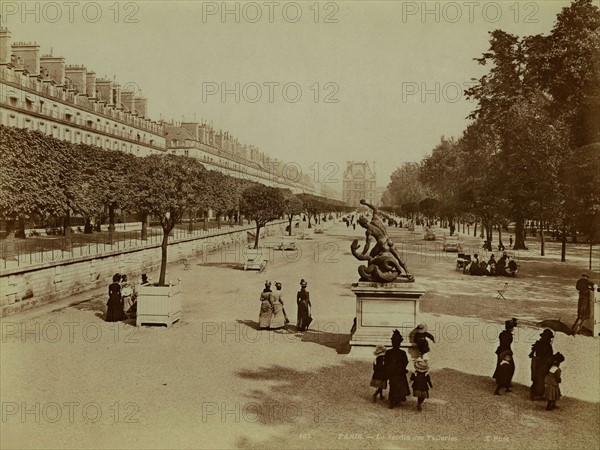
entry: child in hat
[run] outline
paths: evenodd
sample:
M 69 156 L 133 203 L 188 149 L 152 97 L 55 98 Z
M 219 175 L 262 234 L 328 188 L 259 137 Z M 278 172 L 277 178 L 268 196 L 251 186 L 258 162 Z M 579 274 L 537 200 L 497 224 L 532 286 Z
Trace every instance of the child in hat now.
M 416 345 L 421 340 L 425 340 L 426 338 L 430 339 L 435 344 L 435 340 L 433 336 L 428 331 L 427 325 L 425 323 L 421 323 L 415 328 L 415 332 L 413 337 L 413 341 Z
M 511 387 L 512 378 L 514 374 L 514 368 L 511 363 L 512 359 L 512 351 L 506 350 L 499 354 L 500 362 L 497 367 L 495 374 L 496 383 L 496 387 L 494 395 L 500 395 L 499 391 L 501 388 L 505 388 L 505 392 L 511 392 L 510 385 Z
M 373 374 L 370 386 L 376 388 L 376 390 L 372 397 L 375 404 L 378 393 L 381 400 L 383 397 L 383 390 L 387 389 L 387 379 L 384 362 L 385 354 L 387 349 L 382 345 L 377 345 L 375 351 L 374 350 L 375 359 L 373 363 Z
M 561 397 L 561 393 L 559 385 L 561 382 L 561 371 L 559 367 L 561 363 L 565 360 L 564 356 L 558 352 L 552 357 L 552 364 L 549 371 L 545 377 L 545 397 L 547 401 L 546 411 L 549 411 L 557 408 L 556 405 L 556 401 Z
M 426 398 L 429 398 L 429 387 L 433 387 L 428 371 L 429 367 L 428 362 L 421 357 L 419 357 L 414 361 L 415 371 L 411 376 L 410 380 L 412 381 L 413 394 L 418 400 L 417 408 L 420 412 L 422 409 L 422 404 Z

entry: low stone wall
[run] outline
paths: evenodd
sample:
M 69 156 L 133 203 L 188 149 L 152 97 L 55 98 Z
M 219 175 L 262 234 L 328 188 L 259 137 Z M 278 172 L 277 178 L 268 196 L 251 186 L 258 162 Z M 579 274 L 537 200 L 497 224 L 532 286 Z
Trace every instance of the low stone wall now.
M 50 262 L 20 269 L 4 270 L 0 277 L 0 318 L 27 309 L 68 297 L 75 294 L 109 285 L 112 281 L 112 277 L 116 272 L 126 273 L 132 281 L 137 281 L 142 273 L 149 273 L 160 269 L 161 255 L 161 244 L 149 244 L 148 246 L 117 250 L 99 255 L 90 255 L 61 262 Z M 255 232 L 255 227 L 249 226 L 243 228 L 211 235 L 180 240 L 169 244 L 168 257 L 169 264 L 204 256 L 217 249 L 234 246 L 238 249 L 244 248 L 247 242 L 247 231 Z M 280 234 L 285 228 L 287 221 L 280 221 L 269 224 L 263 231 L 267 235 Z M 169 278 L 169 270 L 167 266 L 167 281 Z

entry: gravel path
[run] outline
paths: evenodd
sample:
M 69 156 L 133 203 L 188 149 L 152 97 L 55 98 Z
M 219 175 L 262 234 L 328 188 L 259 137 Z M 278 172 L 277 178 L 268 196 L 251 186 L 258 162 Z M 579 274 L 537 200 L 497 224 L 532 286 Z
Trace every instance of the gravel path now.
M 445 255 L 407 231 L 392 229 L 389 234 L 400 244 L 410 269 L 428 291 L 421 303 L 421 316 L 436 338 L 431 355 L 432 391 L 419 414 L 414 399 L 390 412 L 385 402 L 371 403 L 371 361 L 348 353 L 349 333 L 356 305 L 349 284 L 357 279 L 357 263 L 349 253 L 349 243 L 363 233 L 338 225 L 312 241 L 300 241 L 300 252 L 274 252 L 265 273 L 243 272 L 238 251 L 214 254 L 206 261 L 193 261 L 190 271 L 176 265 L 168 267 L 169 278 L 181 277 L 185 292 L 183 319 L 170 328 L 107 324 L 102 320 L 106 298 L 88 293 L 84 302 L 50 312 L 43 310 L 2 319 L 1 357 L 2 448 L 387 448 L 599 448 L 600 340 L 580 335 L 575 337 L 557 333 L 553 348 L 566 356 L 558 411 L 545 412 L 545 403 L 528 400 L 530 346 L 539 337 L 539 320 L 561 317 L 569 325 L 575 318 L 577 298 L 574 282 L 586 264 L 584 249 L 570 262 L 560 264 L 551 244 L 550 257 L 522 256 L 520 278 L 470 277 L 454 270 L 455 255 Z M 295 295 L 301 278 L 308 279 L 315 321 L 305 334 L 256 330 L 263 280 L 282 281 L 287 312 L 295 323 Z M 496 339 L 505 318 L 520 318 L 513 346 L 516 364 L 513 393 L 493 396 Z M 507 281 L 506 301 L 498 301 L 495 294 Z M 466 237 L 465 242 L 475 247 L 480 240 Z

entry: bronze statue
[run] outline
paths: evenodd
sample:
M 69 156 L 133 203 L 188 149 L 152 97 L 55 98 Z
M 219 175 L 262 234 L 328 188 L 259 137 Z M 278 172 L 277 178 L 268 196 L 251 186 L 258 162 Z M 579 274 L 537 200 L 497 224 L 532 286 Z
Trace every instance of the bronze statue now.
M 376 207 L 368 203 L 364 199 L 359 202 L 368 207 L 374 212 L 370 222 L 365 218 L 361 216 L 358 220 L 358 224 L 364 228 L 366 238 L 362 253 L 358 253 L 359 244 L 357 239 L 352 242 L 351 247 L 352 254 L 360 261 L 367 261 L 368 266 L 360 265 L 358 271 L 361 277 L 359 281 L 370 281 L 374 282 L 387 283 L 395 281 L 410 282 L 414 282 L 414 277 L 409 274 L 396 249 L 393 242 L 388 238 L 386 229 L 381 218 L 382 216 Z M 369 253 L 371 237 L 375 239 L 376 243 Z

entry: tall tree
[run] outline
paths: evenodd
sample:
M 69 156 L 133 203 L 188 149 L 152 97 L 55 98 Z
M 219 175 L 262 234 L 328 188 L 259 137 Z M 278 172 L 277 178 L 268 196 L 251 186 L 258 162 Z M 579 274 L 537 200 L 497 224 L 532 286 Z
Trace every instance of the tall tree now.
M 254 249 L 258 248 L 260 229 L 265 226 L 269 222 L 276 219 L 281 216 L 284 204 L 284 199 L 281 190 L 276 188 L 265 186 L 260 184 L 256 184 L 247 188 L 242 194 L 241 205 L 242 212 L 249 218 L 255 222 L 256 228 L 255 242 Z
M 286 214 L 289 222 L 288 226 L 289 228 L 289 236 L 292 236 L 292 223 L 294 216 L 301 214 L 304 210 L 304 206 L 301 199 L 288 190 L 283 191 L 284 196 L 283 213 Z
M 196 205 L 197 193 L 202 187 L 203 178 L 205 174 L 205 169 L 198 161 L 181 156 L 167 155 L 151 155 L 143 158 L 139 175 L 141 178 L 138 186 L 143 187 L 140 207 L 159 219 L 163 230 L 163 237 L 161 247 L 161 266 L 159 280 L 159 285 L 164 287 L 166 274 L 168 241 L 170 233 L 188 210 Z

